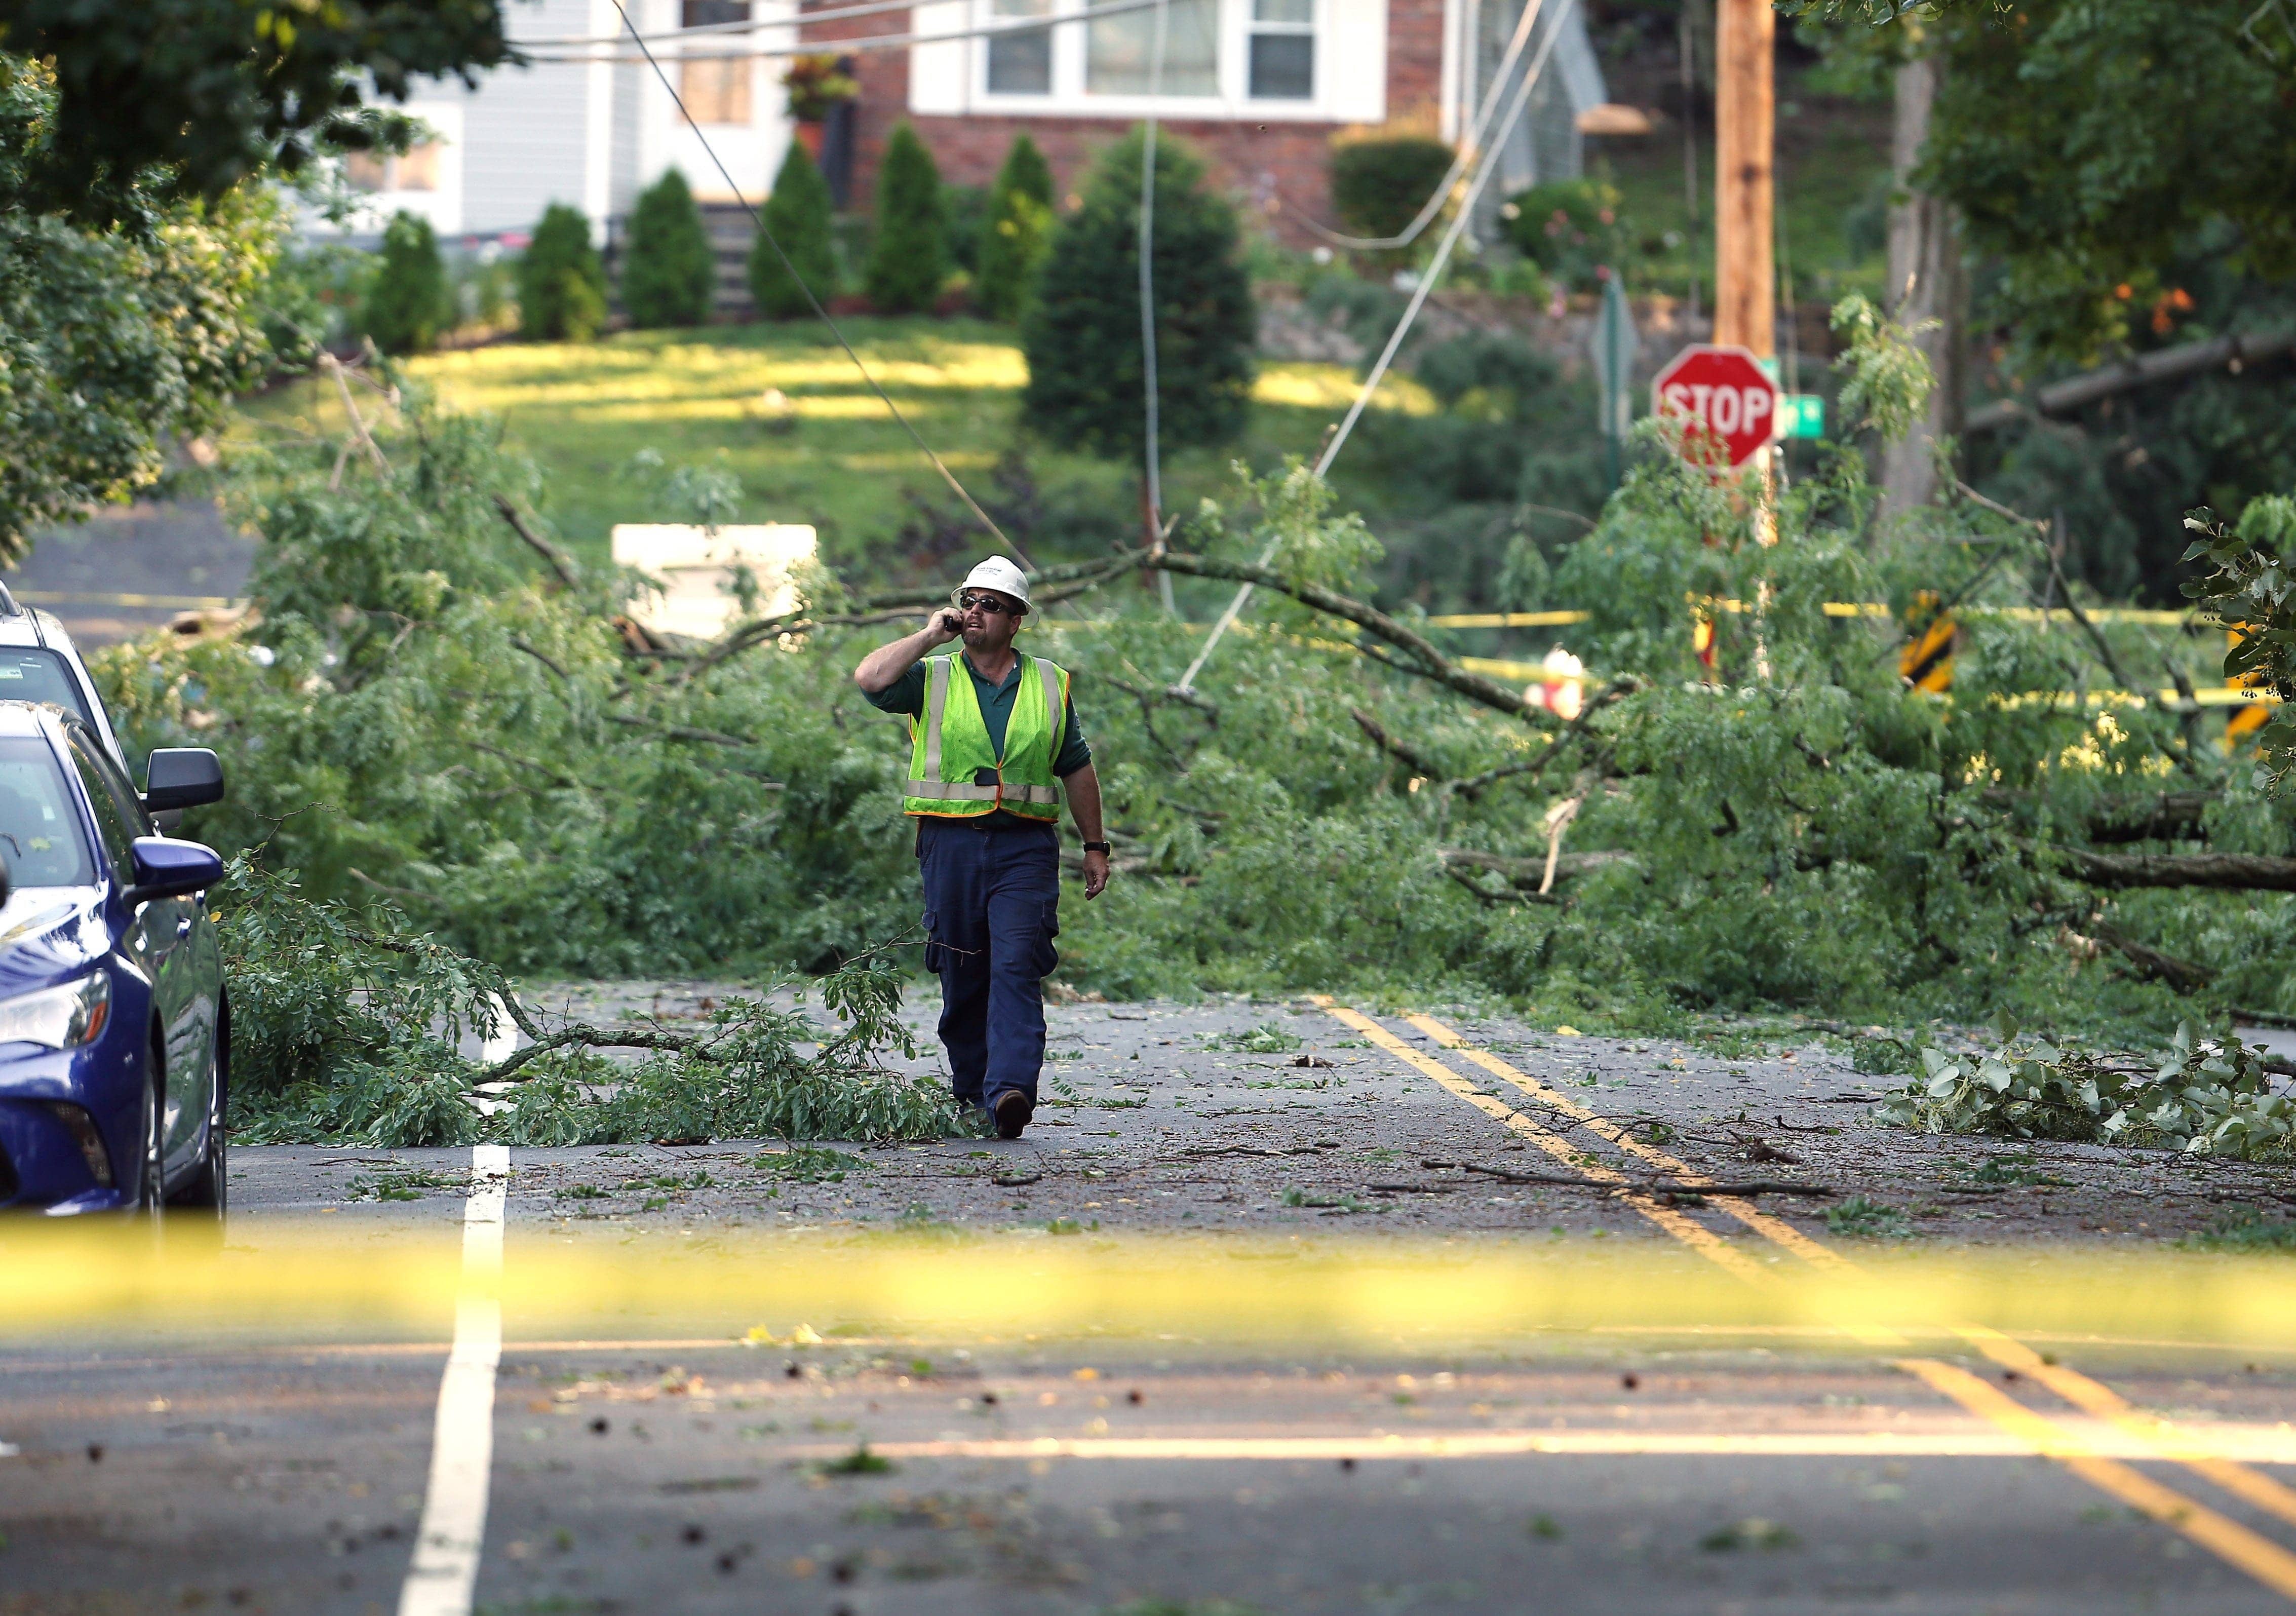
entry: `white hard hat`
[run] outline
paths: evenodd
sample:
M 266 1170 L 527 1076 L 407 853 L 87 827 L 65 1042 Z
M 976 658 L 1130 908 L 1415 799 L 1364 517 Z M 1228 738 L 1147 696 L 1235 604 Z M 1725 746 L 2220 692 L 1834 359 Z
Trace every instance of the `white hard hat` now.
M 1025 607 L 1030 604 L 1029 586 L 1027 577 L 1015 563 L 1001 556 L 992 556 L 977 564 L 971 571 L 959 589 L 951 593 L 953 601 L 965 590 L 978 588 L 990 589 L 1018 600 Z

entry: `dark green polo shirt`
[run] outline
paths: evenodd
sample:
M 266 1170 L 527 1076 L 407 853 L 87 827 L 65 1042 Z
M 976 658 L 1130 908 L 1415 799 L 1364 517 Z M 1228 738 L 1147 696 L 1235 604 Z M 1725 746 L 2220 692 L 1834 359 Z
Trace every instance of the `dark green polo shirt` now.
M 1000 760 L 1024 663 L 1017 652 L 1013 667 L 1004 681 L 993 683 L 982 676 L 960 651 L 955 658 L 972 679 L 986 729 Z M 872 704 L 882 711 L 915 718 L 922 716 L 927 686 L 925 669 L 920 660 L 882 692 L 865 693 Z M 1076 718 L 1071 694 L 1065 710 L 1061 749 L 1054 763 L 1054 775 L 1061 780 L 1092 763 L 1092 754 Z M 1045 823 L 999 811 L 988 816 L 992 823 L 1036 827 Z

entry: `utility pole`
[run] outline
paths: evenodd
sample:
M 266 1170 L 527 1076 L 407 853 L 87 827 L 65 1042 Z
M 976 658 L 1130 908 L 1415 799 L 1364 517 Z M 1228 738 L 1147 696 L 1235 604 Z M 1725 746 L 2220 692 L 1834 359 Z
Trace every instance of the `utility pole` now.
M 1718 0 L 1716 17 L 1717 138 L 1715 343 L 1742 346 L 1762 359 L 1774 356 L 1775 326 L 1773 211 L 1775 12 L 1770 0 Z

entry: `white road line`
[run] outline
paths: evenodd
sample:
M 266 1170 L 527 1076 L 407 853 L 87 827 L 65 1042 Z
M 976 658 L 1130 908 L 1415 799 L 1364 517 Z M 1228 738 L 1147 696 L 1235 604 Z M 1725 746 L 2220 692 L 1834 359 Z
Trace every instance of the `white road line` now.
M 399 1616 L 469 1616 L 484 1538 L 490 1478 L 496 1379 L 502 1342 L 500 1293 L 504 1206 L 510 1162 L 508 1146 L 483 1144 L 473 1147 L 471 1189 L 466 1202 L 461 1282 L 457 1296 L 455 1336 L 440 1387 L 427 1491 L 416 1546 L 399 1604 Z

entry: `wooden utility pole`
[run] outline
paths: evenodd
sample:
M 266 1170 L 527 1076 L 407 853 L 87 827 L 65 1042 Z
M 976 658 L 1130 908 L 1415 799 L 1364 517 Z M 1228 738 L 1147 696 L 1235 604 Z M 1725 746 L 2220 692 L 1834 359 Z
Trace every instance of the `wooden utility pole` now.
M 1718 0 L 1716 29 L 1717 136 L 1715 342 L 1742 346 L 1760 358 L 1774 355 L 1775 325 L 1773 209 L 1775 12 L 1770 0 Z

